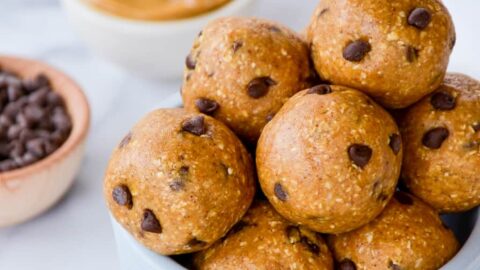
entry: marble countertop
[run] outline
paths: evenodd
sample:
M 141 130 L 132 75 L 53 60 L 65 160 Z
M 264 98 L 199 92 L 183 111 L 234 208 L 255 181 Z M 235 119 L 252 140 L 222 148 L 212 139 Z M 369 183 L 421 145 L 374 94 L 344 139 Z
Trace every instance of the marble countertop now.
M 22 225 L 0 230 L 0 269 L 24 270 L 63 269 L 75 270 L 86 269 L 118 269 L 115 246 L 108 215 L 102 196 L 102 179 L 105 167 L 112 149 L 134 123 L 148 111 L 177 99 L 180 81 L 160 82 L 146 81 L 128 74 L 91 54 L 71 30 L 57 0 L 0 0 L 0 21 L 0 54 L 16 55 L 43 60 L 63 70 L 74 78 L 84 89 L 90 101 L 93 114 L 93 118 L 86 156 L 76 182 L 72 188 L 59 204 L 42 216 Z M 480 2 L 475 0 L 446 0 L 456 24 L 458 40 L 451 61 L 449 70 L 463 72 L 480 79 L 480 45 L 480 38 L 478 34 L 480 27 Z M 300 31 L 305 26 L 317 1 L 311 0 L 257 0 L 258 4 L 253 15 L 276 19 Z

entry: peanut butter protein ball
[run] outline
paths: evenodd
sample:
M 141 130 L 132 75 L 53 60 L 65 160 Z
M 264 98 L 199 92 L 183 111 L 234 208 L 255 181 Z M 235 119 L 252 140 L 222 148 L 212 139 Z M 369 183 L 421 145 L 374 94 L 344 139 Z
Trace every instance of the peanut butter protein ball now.
M 296 269 L 311 270 L 333 270 L 333 262 L 331 254 L 321 235 L 305 228 L 294 225 L 283 218 L 266 202 L 256 202 L 241 221 L 235 225 L 226 237 L 208 249 L 196 254 L 195 263 L 199 270 L 242 270 L 247 269 L 266 270 L 279 269 L 292 270 Z
M 152 112 L 139 122 L 123 140 L 114 152 L 108 167 L 104 183 L 104 191 L 108 206 L 115 219 L 141 243 L 157 253 L 168 255 L 193 252 L 204 249 L 226 234 L 231 227 L 240 220 L 251 204 L 255 190 L 252 161 L 240 141 L 227 127 L 213 118 L 195 113 L 188 113 L 181 109 L 163 109 Z
M 401 108 L 409 106 L 434 90 L 442 83 L 449 60 L 450 55 L 455 43 L 455 32 L 452 20 L 447 10 L 439 0 L 346 0 L 342 1 L 330 0 L 322 0 L 313 15 L 307 34 L 307 38 L 311 45 L 312 57 L 320 77 L 333 83 L 352 87 L 366 92 L 381 104 L 389 108 Z
M 402 177 L 412 193 L 442 212 L 455 212 L 467 210 L 480 205 L 480 177 L 479 173 L 480 163 L 480 82 L 462 74 L 448 74 L 443 85 L 434 92 L 409 109 L 405 115 L 401 125 L 405 146 L 405 157 Z
M 389 114 L 367 96 L 359 91 L 339 86 L 320 85 L 307 90 L 299 92 L 286 103 L 270 123 L 265 128 L 258 142 L 256 161 L 261 187 L 268 199 L 280 214 L 293 222 L 304 225 L 315 231 L 323 233 L 338 233 L 353 230 L 371 221 L 381 212 L 394 192 L 400 172 L 402 157 L 402 142 L 397 126 Z
M 309 53 L 308 46 L 297 34 L 285 27 L 269 21 L 250 18 L 224 18 L 211 22 L 196 40 L 186 62 L 186 69 L 182 93 L 184 104 L 186 109 L 210 115 L 226 124 L 240 137 L 251 143 L 257 140 L 264 126 L 275 114 L 290 96 L 308 87 L 315 74 L 309 63 Z
M 339 270 L 349 270 L 353 269 L 360 270 L 437 270 L 454 256 L 460 247 L 451 230 L 444 226 L 436 211 L 418 199 L 406 193 L 397 192 L 380 216 L 370 223 L 354 231 L 343 234 L 329 236 L 329 242 L 336 259 L 339 263 Z

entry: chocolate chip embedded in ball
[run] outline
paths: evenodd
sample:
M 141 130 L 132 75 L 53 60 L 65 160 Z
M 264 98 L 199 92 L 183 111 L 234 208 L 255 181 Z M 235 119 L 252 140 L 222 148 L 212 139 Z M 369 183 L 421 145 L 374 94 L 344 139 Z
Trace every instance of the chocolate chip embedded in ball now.
M 338 270 L 355 270 L 357 269 L 355 263 L 349 259 L 343 259 L 339 264 Z
M 416 61 L 418 58 L 419 54 L 419 50 L 412 46 L 407 46 L 406 49 L 406 57 L 407 61 L 411 63 Z
M 197 108 L 200 112 L 208 115 L 212 115 L 214 112 L 218 110 L 220 106 L 219 105 L 216 101 L 210 99 L 204 98 L 200 98 L 194 101 Z
M 232 46 L 232 48 L 235 54 L 240 48 L 242 48 L 244 44 L 242 40 L 238 40 L 234 41 L 234 42 Z
M 429 24 L 431 21 L 432 17 L 430 11 L 425 8 L 416 8 L 411 11 L 408 17 L 408 24 L 422 30 L 426 28 Z
M 371 47 L 370 43 L 362 40 L 358 40 L 356 41 L 351 42 L 344 48 L 343 53 L 343 55 L 344 59 L 345 59 L 352 62 L 359 62 L 363 60 L 367 54 L 371 51 Z
M 348 147 L 348 154 L 351 161 L 357 166 L 361 168 L 363 168 L 367 165 L 371 158 L 373 152 L 371 148 L 369 146 L 361 144 L 354 144 Z
M 282 185 L 280 183 L 276 183 L 274 186 L 274 192 L 276 197 L 281 201 L 286 201 L 288 197 L 288 196 Z
M 479 132 L 480 130 L 480 123 L 477 123 L 472 126 L 475 132 Z
M 128 207 L 126 208 L 130 209 L 133 207 L 133 201 L 131 193 L 129 189 L 126 185 L 120 185 L 118 186 L 117 186 L 113 189 L 112 194 L 113 199 L 118 205 Z
M 320 253 L 320 249 L 317 244 L 316 244 L 307 237 L 303 236 L 300 242 L 312 253 L 316 255 L 319 255 Z
M 403 192 L 396 192 L 394 195 L 395 199 L 401 204 L 406 205 L 413 205 L 413 199 L 407 194 Z
M 205 134 L 207 130 L 206 127 L 203 116 L 196 116 L 189 119 L 188 119 L 182 123 L 182 130 L 198 136 Z
M 330 86 L 325 84 L 321 84 L 323 85 L 318 85 L 311 88 L 307 91 L 307 94 L 314 94 L 323 95 L 328 94 L 332 92 L 332 90 Z
M 392 150 L 396 156 L 399 152 L 400 152 L 402 144 L 401 141 L 401 136 L 398 134 L 392 134 L 390 137 L 389 145 Z
M 456 98 L 449 93 L 444 91 L 440 91 L 435 93 L 431 96 L 430 102 L 434 109 L 439 110 L 450 110 L 454 109 L 456 105 Z
M 143 215 L 143 219 L 141 225 L 142 230 L 145 231 L 153 233 L 158 233 L 156 234 L 162 233 L 162 228 L 160 223 L 153 212 L 153 211 L 149 209 L 145 209 Z
M 426 132 L 423 137 L 422 140 L 423 145 L 431 149 L 439 149 L 442 145 L 445 140 L 449 137 L 449 130 L 445 128 L 441 127 L 437 128 L 434 128 Z
M 129 144 L 132 138 L 132 134 L 130 131 L 121 141 L 119 145 L 119 148 L 122 148 Z
M 268 93 L 270 87 L 275 85 L 278 83 L 269 77 L 260 77 L 254 79 L 248 84 L 247 88 L 247 92 L 249 96 L 256 99 L 260 98 L 264 96 Z
M 186 67 L 190 70 L 194 70 L 196 67 L 196 62 L 192 55 L 190 54 L 189 54 L 186 59 L 185 62 Z
M 388 269 L 395 270 L 403 270 L 402 267 L 401 267 L 397 264 L 396 264 L 391 261 L 390 260 L 388 267 L 390 268 Z

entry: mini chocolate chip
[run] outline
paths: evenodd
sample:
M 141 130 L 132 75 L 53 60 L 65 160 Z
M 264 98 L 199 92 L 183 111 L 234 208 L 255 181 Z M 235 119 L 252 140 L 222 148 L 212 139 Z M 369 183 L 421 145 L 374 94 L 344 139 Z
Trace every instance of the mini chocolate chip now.
M 9 102 L 13 102 L 20 98 L 23 94 L 20 86 L 9 85 L 9 86 L 7 89 L 7 94 L 9 101 Z
M 113 189 L 112 194 L 113 200 L 119 205 L 127 207 L 129 209 L 133 208 L 133 202 L 131 193 L 129 189 L 126 185 L 118 185 Z
M 480 122 L 478 123 L 477 123 L 472 126 L 475 132 L 479 132 L 480 130 Z
M 307 91 L 307 94 L 314 94 L 323 95 L 328 94 L 332 92 L 332 90 L 330 86 L 326 84 L 320 84 L 322 85 L 318 85 L 311 88 Z
M 401 141 L 401 136 L 398 134 L 391 134 L 389 140 L 389 145 L 390 147 L 393 151 L 396 156 L 399 152 L 400 152 L 402 144 Z
M 394 195 L 395 199 L 401 204 L 406 205 L 413 205 L 413 199 L 407 193 L 401 192 L 396 192 Z
M 280 183 L 276 183 L 274 186 L 274 193 L 279 200 L 282 201 L 286 201 L 288 197 L 287 193 L 286 192 L 283 188 L 281 184 Z
M 271 113 L 266 116 L 266 121 L 269 122 L 274 118 L 275 114 L 273 113 Z
M 278 83 L 269 77 L 259 77 L 254 79 L 248 84 L 247 88 L 247 92 L 249 96 L 256 99 L 260 98 L 264 96 L 268 93 L 270 87 L 275 85 Z
M 322 16 L 329 11 L 329 8 L 325 8 L 321 10 L 318 15 L 318 18 Z
M 239 49 L 243 47 L 244 44 L 242 40 L 238 40 L 234 41 L 234 42 L 232 46 L 233 50 L 234 53 L 238 51 Z
M 145 231 L 160 234 L 158 233 L 162 233 L 162 228 L 160 223 L 151 209 L 145 209 L 143 215 L 143 219 L 141 225 L 142 230 Z
M 402 270 L 402 268 L 398 265 L 394 263 L 391 261 L 389 263 L 389 269 L 394 270 Z
M 320 249 L 318 245 L 317 245 L 312 241 L 310 239 L 306 237 L 302 237 L 301 239 L 301 243 L 306 246 L 309 250 L 311 252 L 314 254 L 319 255 L 320 251 Z
M 450 49 L 453 50 L 456 44 L 456 35 L 455 32 L 451 40 L 450 45 Z
M 372 150 L 369 146 L 361 144 L 354 144 L 348 147 L 348 154 L 351 161 L 357 166 L 361 168 L 363 168 L 367 165 L 370 160 L 372 156 Z
M 423 145 L 431 149 L 439 149 L 442 145 L 445 140 L 449 137 L 449 133 L 448 129 L 441 127 L 437 127 L 439 128 L 435 128 L 431 129 L 425 133 L 422 139 L 422 141 Z
M 192 55 L 190 54 L 189 54 L 186 59 L 185 63 L 187 68 L 190 70 L 192 70 L 196 68 L 196 62 Z
M 412 46 L 407 46 L 406 49 L 406 57 L 407 61 L 411 63 L 416 61 L 418 58 L 419 54 L 419 50 Z
M 183 166 L 179 169 L 179 173 L 181 177 L 186 177 L 188 175 L 189 171 L 189 167 L 187 166 Z
M 450 110 L 454 109 L 456 105 L 456 98 L 449 93 L 444 91 L 440 91 L 433 94 L 430 99 L 430 102 L 434 109 L 441 110 Z
M 269 30 L 273 32 L 280 33 L 281 31 L 281 29 L 277 26 L 273 25 L 269 25 L 268 28 Z
M 46 155 L 46 146 L 47 140 L 43 138 L 36 138 L 31 140 L 26 143 L 26 147 L 28 151 L 38 157 L 42 157 Z
M 288 240 L 290 244 L 294 244 L 301 241 L 302 236 L 301 235 L 299 228 L 296 226 L 288 226 L 286 229 L 286 233 Z
M 338 270 L 355 270 L 357 269 L 355 263 L 349 259 L 345 258 L 339 264 Z
M 200 136 L 206 133 L 207 131 L 203 116 L 195 116 L 186 120 L 182 123 L 182 130 L 198 136 Z
M 203 247 L 207 245 L 208 244 L 204 241 L 200 240 L 195 237 L 193 238 L 186 244 L 190 247 Z
M 132 133 L 130 132 L 128 132 L 128 133 L 121 141 L 119 145 L 119 148 L 122 148 L 129 144 L 130 140 L 131 142 L 132 137 Z
M 359 62 L 363 60 L 364 58 L 371 50 L 372 49 L 370 43 L 367 42 L 362 40 L 356 40 L 358 41 L 353 41 L 348 44 L 344 49 L 343 51 L 343 55 L 344 59 L 345 59 L 352 62 Z
M 183 179 L 176 179 L 169 183 L 169 186 L 172 191 L 176 191 L 176 192 L 184 189 L 185 185 L 185 183 Z
M 220 106 L 219 105 L 216 101 L 210 99 L 204 98 L 200 98 L 195 100 L 195 104 L 197 108 L 200 112 L 208 115 L 212 115 L 214 112 L 218 110 Z
M 428 26 L 431 21 L 432 17 L 430 11 L 425 8 L 416 8 L 411 11 L 408 17 L 408 24 L 422 30 L 423 29 L 424 29 Z

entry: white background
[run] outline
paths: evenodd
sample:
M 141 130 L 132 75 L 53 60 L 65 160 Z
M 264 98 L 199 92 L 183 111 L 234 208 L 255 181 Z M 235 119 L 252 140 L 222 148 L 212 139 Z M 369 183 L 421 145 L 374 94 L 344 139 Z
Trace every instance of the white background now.
M 24 56 L 43 60 L 65 71 L 82 85 L 90 100 L 93 113 L 93 120 L 86 157 L 76 183 L 64 199 L 55 207 L 44 215 L 28 223 L 12 228 L 0 229 L 0 270 L 51 270 L 118 269 L 113 237 L 102 195 L 102 175 L 111 150 L 132 125 L 146 112 L 172 99 L 171 93 L 176 93 L 180 86 L 180 82 L 153 82 L 134 77 L 114 67 L 90 54 L 71 30 L 57 2 L 53 0 L 0 0 L 0 54 L 10 54 Z M 450 70 L 464 72 L 480 80 L 480 0 L 450 0 L 445 1 L 451 12 L 457 27 L 457 45 L 451 59 Z M 306 24 L 317 1 L 313 0 L 257 0 L 258 4 L 255 15 L 275 19 L 300 31 Z

